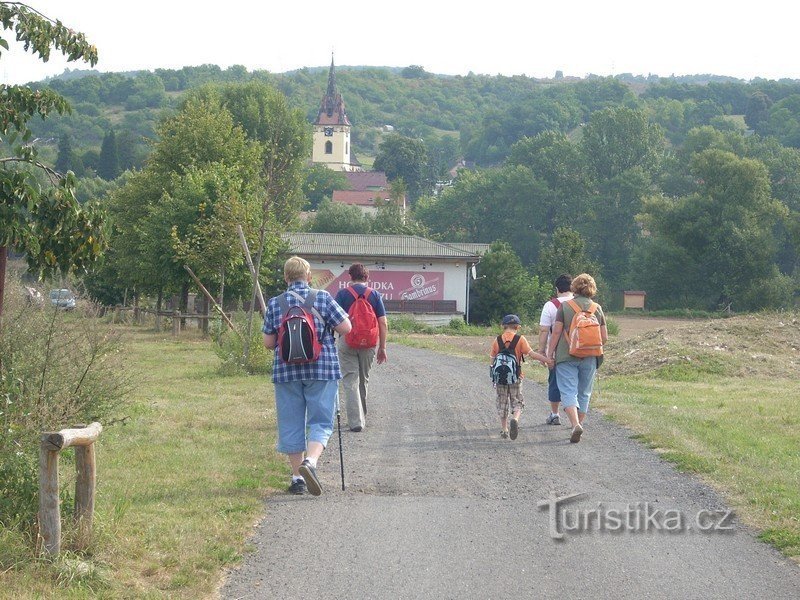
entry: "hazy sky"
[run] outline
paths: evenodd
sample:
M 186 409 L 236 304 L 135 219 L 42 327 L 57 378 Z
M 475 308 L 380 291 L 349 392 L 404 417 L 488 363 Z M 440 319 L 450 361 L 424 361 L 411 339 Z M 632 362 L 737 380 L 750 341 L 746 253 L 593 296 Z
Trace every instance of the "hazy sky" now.
M 610 0 L 541 1 L 441 2 L 434 0 L 324 2 L 289 0 L 205 2 L 201 1 L 28 0 L 33 7 L 81 32 L 99 48 L 100 61 L 96 68 L 102 71 L 172 68 L 210 63 L 225 67 L 235 64 L 277 72 L 303 67 L 328 65 L 333 50 L 337 65 L 405 66 L 416 63 L 431 72 L 446 74 L 478 73 L 551 77 L 558 69 L 569 75 L 634 73 L 659 75 L 709 73 L 744 78 L 800 78 L 800 65 L 795 44 L 800 6 L 790 0 L 763 0 L 759 2 Z M 65 67 L 88 68 L 84 63 L 67 63 L 59 56 L 44 64 L 26 55 L 14 43 L 0 60 L 0 82 L 22 83 L 61 73 Z

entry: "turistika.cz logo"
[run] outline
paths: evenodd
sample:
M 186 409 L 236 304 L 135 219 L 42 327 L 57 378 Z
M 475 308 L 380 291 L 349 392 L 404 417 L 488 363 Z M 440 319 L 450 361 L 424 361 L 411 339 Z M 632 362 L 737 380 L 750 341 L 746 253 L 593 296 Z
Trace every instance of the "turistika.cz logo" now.
M 552 491 L 548 500 L 539 501 L 537 505 L 539 510 L 549 510 L 549 534 L 554 539 L 564 539 L 566 534 L 574 534 L 586 532 L 660 532 L 675 533 L 695 530 L 704 533 L 713 533 L 728 532 L 734 529 L 733 521 L 734 513 L 729 510 L 700 510 L 694 515 L 688 515 L 677 509 L 658 509 L 648 502 L 639 502 L 628 504 L 621 508 L 598 503 L 596 508 L 587 510 L 575 508 L 565 508 L 568 504 L 588 499 L 588 493 L 578 493 L 560 497 Z

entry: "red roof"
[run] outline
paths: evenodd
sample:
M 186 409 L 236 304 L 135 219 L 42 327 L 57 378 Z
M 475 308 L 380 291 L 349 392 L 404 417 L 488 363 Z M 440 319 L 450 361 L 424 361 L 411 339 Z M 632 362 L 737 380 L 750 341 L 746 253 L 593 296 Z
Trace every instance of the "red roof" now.
M 333 190 L 332 201 L 350 205 L 361 206 L 377 206 L 375 199 L 386 200 L 390 198 L 390 193 L 388 190 L 378 191 Z
M 388 183 L 385 172 L 380 171 L 355 171 L 344 173 L 347 178 L 353 191 L 366 191 L 374 189 L 379 189 L 383 190 L 388 188 Z

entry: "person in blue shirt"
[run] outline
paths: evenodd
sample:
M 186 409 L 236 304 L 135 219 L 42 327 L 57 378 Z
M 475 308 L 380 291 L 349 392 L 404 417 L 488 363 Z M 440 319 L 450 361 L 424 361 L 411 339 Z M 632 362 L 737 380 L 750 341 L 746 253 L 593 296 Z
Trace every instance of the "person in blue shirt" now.
M 288 455 L 292 471 L 292 481 L 289 492 L 302 495 L 307 489 L 312 495 L 320 496 L 322 488 L 316 473 L 317 460 L 321 455 L 333 431 L 333 420 L 338 399 L 338 380 L 342 377 L 332 331 L 344 335 L 350 331 L 351 325 L 347 314 L 326 290 L 317 290 L 314 307 L 323 322 L 314 314 L 317 336 L 322 348 L 319 357 L 316 361 L 299 364 L 286 364 L 276 350 L 273 365 L 278 436 L 277 451 Z M 295 256 L 288 259 L 284 266 L 284 279 L 289 287 L 284 295 L 290 307 L 301 305 L 310 293 L 311 270 L 309 262 Z M 262 329 L 264 344 L 268 349 L 277 349 L 279 330 L 283 316 L 278 295 L 269 300 Z M 288 292 L 296 293 L 301 299 Z
M 357 349 L 348 345 L 344 336 L 340 336 L 338 346 L 342 375 L 342 385 L 349 429 L 354 432 L 360 432 L 364 429 L 367 410 L 367 400 L 370 370 L 376 357 L 378 365 L 387 361 L 386 344 L 388 329 L 386 313 L 381 294 L 367 285 L 369 278 L 369 270 L 362 263 L 354 263 L 348 270 L 351 280 L 350 289 L 341 289 L 336 296 L 336 302 L 349 313 L 358 296 L 364 295 L 374 311 L 378 324 L 378 338 L 376 347 Z

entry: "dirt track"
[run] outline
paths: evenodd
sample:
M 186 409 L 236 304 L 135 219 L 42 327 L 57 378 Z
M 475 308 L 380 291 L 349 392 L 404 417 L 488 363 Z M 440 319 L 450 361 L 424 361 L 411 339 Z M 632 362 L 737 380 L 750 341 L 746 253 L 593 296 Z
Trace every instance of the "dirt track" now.
M 528 598 L 552 597 L 645 598 L 800 598 L 800 570 L 738 525 L 728 533 L 700 533 L 695 529 L 678 533 L 589 531 L 569 533 L 561 542 L 550 538 L 548 513 L 536 507 L 551 494 L 587 493 L 587 499 L 569 506 L 587 511 L 600 504 L 617 508 L 646 502 L 656 509 L 680 511 L 690 525 L 699 510 L 725 509 L 715 492 L 660 460 L 656 454 L 629 438 L 628 431 L 590 414 L 583 442 L 569 445 L 567 427 L 544 426 L 545 404 L 542 390 L 529 381 L 526 385 L 526 407 L 518 441 L 501 440 L 485 364 L 391 344 L 389 364 L 375 369 L 366 430 L 362 434 L 344 432 L 347 491 L 340 490 L 338 452 L 335 434 L 319 472 L 325 491 L 323 497 L 276 495 L 266 501 L 266 515 L 253 535 L 254 552 L 231 574 L 221 594 L 226 598 Z

